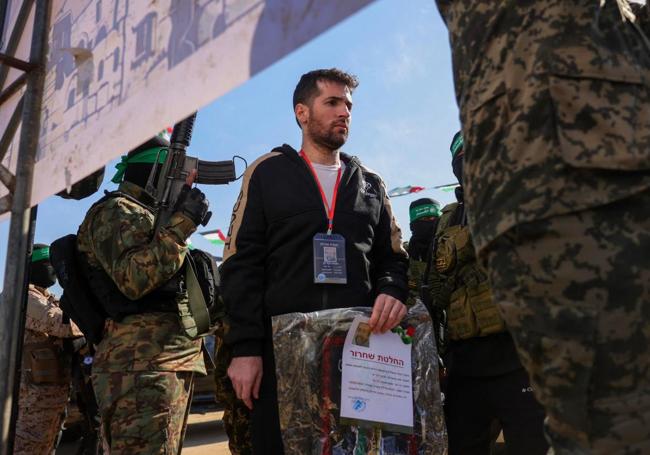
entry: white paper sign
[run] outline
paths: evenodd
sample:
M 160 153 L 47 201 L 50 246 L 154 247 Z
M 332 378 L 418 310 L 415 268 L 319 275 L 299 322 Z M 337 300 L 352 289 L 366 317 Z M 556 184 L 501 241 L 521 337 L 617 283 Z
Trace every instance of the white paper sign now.
M 371 334 L 367 317 L 357 316 L 353 321 L 344 344 L 342 364 L 341 405 L 341 418 L 361 425 L 365 422 L 390 430 L 411 433 L 413 425 L 413 407 L 411 357 L 411 344 L 406 344 L 398 333 Z

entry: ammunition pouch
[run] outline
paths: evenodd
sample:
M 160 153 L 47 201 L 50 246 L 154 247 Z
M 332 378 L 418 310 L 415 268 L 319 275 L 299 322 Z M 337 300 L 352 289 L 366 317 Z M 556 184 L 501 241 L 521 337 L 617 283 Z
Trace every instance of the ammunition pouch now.
M 479 332 L 476 319 L 471 308 L 465 288 L 460 288 L 450 295 L 450 303 L 448 311 L 448 331 L 450 340 L 467 339 L 478 336 Z
M 456 268 L 475 260 L 475 254 L 469 230 L 466 226 L 455 225 L 444 229 L 438 241 L 436 249 L 436 258 L 435 266 L 438 273 L 447 273 Z
M 470 287 L 461 287 L 451 294 L 450 303 L 448 311 L 448 325 L 449 339 L 454 340 L 467 339 L 476 337 L 485 336 L 505 331 L 505 325 L 492 298 L 492 294 L 488 282 L 483 282 L 476 286 Z
M 77 241 L 76 235 L 71 234 L 54 241 L 50 248 L 51 260 L 58 279 L 64 291 L 60 301 L 60 306 L 65 315 L 77 324 L 87 340 L 97 345 L 103 337 L 104 321 L 108 318 L 118 321 L 129 315 L 150 312 L 162 312 L 177 313 L 176 301 L 180 292 L 182 292 L 181 285 L 182 274 L 178 273 L 162 286 L 144 297 L 135 301 L 127 299 L 120 291 L 106 272 L 90 265 L 84 255 L 78 253 L 76 245 Z
M 69 384 L 71 380 L 69 356 L 64 354 L 63 350 L 51 341 L 45 341 L 38 343 L 26 343 L 24 346 L 22 366 L 24 375 L 25 373 L 31 383 L 39 385 L 62 385 Z
M 85 272 L 90 287 L 99 304 L 108 317 L 118 322 L 130 315 L 154 312 L 176 313 L 178 294 L 183 292 L 182 287 L 182 273 L 177 273 L 163 285 L 138 300 L 131 300 L 122 294 L 118 287 L 104 270 L 90 266 L 84 257 L 80 254 L 80 261 L 86 265 Z
M 477 324 L 479 331 L 479 336 L 485 336 L 501 332 L 506 330 L 505 324 L 493 299 L 491 290 L 487 281 L 476 286 L 467 288 L 467 294 L 469 303 L 476 318 Z
M 188 337 L 197 338 L 212 333 L 225 314 L 225 310 L 219 292 L 219 276 L 217 267 L 213 257 L 203 251 L 194 249 L 186 256 L 185 267 L 185 283 L 187 291 L 187 299 L 179 300 L 178 307 L 180 324 Z

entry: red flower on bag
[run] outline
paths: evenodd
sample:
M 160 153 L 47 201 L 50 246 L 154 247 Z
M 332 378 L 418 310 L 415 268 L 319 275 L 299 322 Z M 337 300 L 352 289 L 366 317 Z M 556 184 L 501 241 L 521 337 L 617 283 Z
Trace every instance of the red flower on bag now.
M 411 337 L 413 337 L 415 333 L 415 328 L 412 326 L 408 326 L 406 330 L 406 334 Z

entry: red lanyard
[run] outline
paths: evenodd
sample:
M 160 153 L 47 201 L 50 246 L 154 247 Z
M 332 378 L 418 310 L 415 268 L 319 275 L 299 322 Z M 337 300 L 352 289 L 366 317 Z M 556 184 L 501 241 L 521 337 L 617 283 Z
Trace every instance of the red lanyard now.
M 299 154 L 304 159 L 312 173 L 321 195 L 325 207 L 328 220 L 328 234 L 332 234 L 333 222 L 338 192 L 342 173 L 341 167 L 339 167 L 335 184 L 332 196 L 332 204 L 330 208 L 325 194 L 316 172 L 315 171 L 311 162 L 302 149 Z

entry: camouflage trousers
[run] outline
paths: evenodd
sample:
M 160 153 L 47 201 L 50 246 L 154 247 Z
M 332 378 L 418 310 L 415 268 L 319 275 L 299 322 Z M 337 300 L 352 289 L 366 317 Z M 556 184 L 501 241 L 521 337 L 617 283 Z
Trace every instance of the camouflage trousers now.
M 233 455 L 252 455 L 252 450 L 250 424 L 250 412 L 243 402 L 237 398 L 231 382 L 227 374 L 228 367 L 232 358 L 230 350 L 224 343 L 222 332 L 215 334 L 215 370 L 216 398 L 218 402 L 224 406 L 223 422 L 229 441 L 229 449 Z
M 556 454 L 650 454 L 650 190 L 634 196 L 611 204 L 517 226 L 500 237 L 488 247 L 486 258 L 496 300 L 515 339 L 521 360 L 529 374 L 536 396 L 545 409 L 547 435 Z
M 70 385 L 39 385 L 31 383 L 23 374 L 20 386 L 19 406 L 14 445 L 14 454 L 35 455 L 49 455 L 54 451 L 58 436 L 60 432 L 65 415 L 65 410 L 70 394 Z
M 102 438 L 104 442 L 104 452 L 112 454 L 149 454 L 178 455 L 182 446 L 193 381 L 193 372 L 136 371 L 120 373 L 92 373 L 92 381 L 98 404 L 102 428 Z

